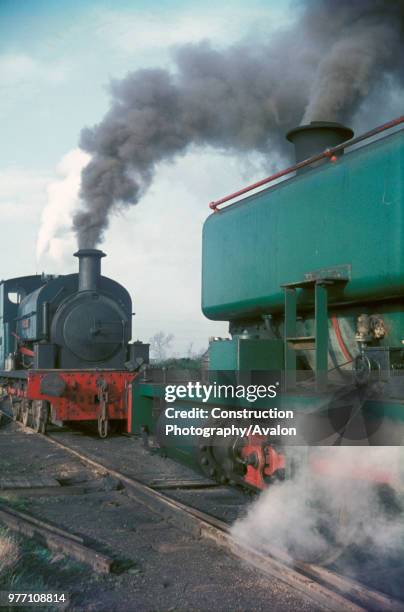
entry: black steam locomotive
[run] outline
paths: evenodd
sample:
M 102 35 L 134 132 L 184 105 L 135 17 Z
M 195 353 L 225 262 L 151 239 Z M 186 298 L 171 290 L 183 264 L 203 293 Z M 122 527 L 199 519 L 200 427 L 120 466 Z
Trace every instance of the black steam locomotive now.
M 106 255 L 97 249 L 81 249 L 75 255 L 79 260 L 79 273 L 60 276 L 35 275 L 11 279 L 0 283 L 0 383 L 4 392 L 12 398 L 13 417 L 33 426 L 38 431 L 44 431 L 49 419 L 61 422 L 98 420 L 99 436 L 106 437 L 110 421 L 126 423 L 130 398 L 131 383 L 139 367 L 148 361 L 148 345 L 140 342 L 130 343 L 132 332 L 132 300 L 126 289 L 114 280 L 101 276 L 101 258 Z

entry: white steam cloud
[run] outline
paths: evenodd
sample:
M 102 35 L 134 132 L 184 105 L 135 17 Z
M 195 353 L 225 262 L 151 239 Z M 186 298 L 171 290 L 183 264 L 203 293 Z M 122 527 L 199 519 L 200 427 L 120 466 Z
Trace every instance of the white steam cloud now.
M 365 546 L 367 552 L 380 556 L 402 551 L 404 531 L 403 515 L 399 499 L 402 485 L 401 462 L 404 457 L 401 447 L 325 447 L 306 450 L 288 448 L 289 458 L 291 452 L 298 467 L 295 477 L 269 486 L 250 507 L 247 515 L 233 524 L 232 533 L 237 540 L 263 552 L 282 550 L 291 561 L 296 560 L 318 563 L 332 562 L 350 545 Z M 315 470 L 312 463 L 306 460 L 309 451 L 318 465 L 327 466 L 327 473 Z M 366 479 L 366 475 L 373 478 L 376 482 Z
M 42 212 L 36 248 L 37 261 L 46 255 L 57 261 L 62 260 L 66 254 L 70 255 L 75 244 L 74 234 L 72 230 L 72 217 L 79 204 L 79 193 L 81 178 L 81 170 L 89 163 L 90 156 L 78 147 L 65 154 L 56 168 L 57 178 L 47 185 L 47 203 Z

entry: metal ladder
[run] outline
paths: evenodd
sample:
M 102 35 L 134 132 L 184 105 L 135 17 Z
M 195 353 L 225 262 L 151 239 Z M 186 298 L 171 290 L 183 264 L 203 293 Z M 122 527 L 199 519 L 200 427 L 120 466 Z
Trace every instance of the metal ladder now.
M 329 331 L 328 326 L 328 289 L 337 283 L 346 282 L 345 278 L 327 277 L 323 278 L 310 278 L 299 282 L 282 285 L 284 292 L 284 344 L 285 366 L 285 378 L 284 387 L 285 391 L 296 389 L 297 350 L 315 350 L 315 378 L 317 391 L 323 391 L 327 388 Z M 306 289 L 314 292 L 315 319 L 314 326 L 314 336 L 297 336 L 297 289 Z

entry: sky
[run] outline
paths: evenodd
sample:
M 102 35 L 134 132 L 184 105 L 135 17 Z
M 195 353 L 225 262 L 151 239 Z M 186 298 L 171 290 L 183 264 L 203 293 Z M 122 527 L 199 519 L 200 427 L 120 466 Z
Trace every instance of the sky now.
M 61 274 L 75 272 L 77 260 L 71 256 L 76 249 L 76 237 L 69 231 L 72 210 L 77 203 L 81 169 L 88 159 L 78 148 L 80 129 L 99 122 L 109 105 L 108 86 L 111 80 L 124 77 L 128 71 L 146 67 L 170 67 L 173 49 L 183 43 L 210 40 L 214 46 L 222 48 L 244 38 L 270 36 L 271 31 L 287 25 L 293 18 L 289 2 L 261 0 L 218 2 L 210 0 L 167 1 L 119 0 L 0 0 L 0 114 L 2 141 L 0 149 L 0 207 L 2 226 L 0 279 L 42 272 Z M 208 202 L 263 176 L 262 160 L 243 160 L 208 149 L 193 150 L 172 163 L 160 163 L 154 183 L 138 206 L 115 215 L 102 247 L 108 256 L 103 261 L 103 273 L 122 283 L 131 292 L 135 314 L 133 339 L 147 341 L 160 330 L 174 336 L 172 350 L 177 356 L 206 348 L 210 336 L 227 336 L 227 323 L 206 321 L 201 312 L 200 301 L 202 225 L 209 213 Z M 52 245 L 45 242 L 49 226 L 60 236 Z

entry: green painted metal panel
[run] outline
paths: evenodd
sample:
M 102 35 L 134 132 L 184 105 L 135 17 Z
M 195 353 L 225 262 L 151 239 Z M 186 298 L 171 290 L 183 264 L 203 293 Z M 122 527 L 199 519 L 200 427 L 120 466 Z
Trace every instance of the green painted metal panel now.
M 284 314 L 285 312 L 284 321 L 285 355 L 284 365 L 285 371 L 285 385 L 286 389 L 293 389 L 296 385 L 296 370 L 297 362 L 296 351 L 288 346 L 287 338 L 296 336 L 297 324 L 296 326 L 297 310 L 296 289 L 285 288 L 284 293 Z
M 239 370 L 244 371 L 252 370 L 277 371 L 283 369 L 284 353 L 284 345 L 282 340 L 258 339 L 247 339 L 239 338 Z
M 209 346 L 209 369 L 214 371 L 221 370 L 229 371 L 238 369 L 238 343 L 236 338 L 232 340 L 223 340 L 211 342 Z
M 146 427 L 149 433 L 154 433 L 155 429 L 154 400 L 164 396 L 164 385 L 152 384 L 149 384 L 141 382 L 136 378 L 132 384 L 131 429 L 131 433 L 141 433 L 142 427 Z
M 315 287 L 315 349 L 316 371 L 316 382 L 317 390 L 324 390 L 327 383 L 328 355 L 329 334 L 328 331 L 328 310 L 327 287 L 317 284 Z
M 210 343 L 209 350 L 209 370 L 214 371 L 249 371 L 253 370 L 276 371 L 283 369 L 283 343 L 281 340 L 257 339 L 246 339 L 238 337 L 231 340 L 214 341 Z
M 205 222 L 203 236 L 202 310 L 209 319 L 230 320 L 262 313 L 281 312 L 283 307 L 282 285 L 302 280 L 305 274 L 320 269 L 351 265 L 351 279 L 342 290 L 342 302 L 359 302 L 370 299 L 396 297 L 403 295 L 404 281 L 403 237 L 404 233 L 403 205 L 404 151 L 404 130 L 346 154 L 335 164 L 329 163 L 291 179 L 211 215 Z

